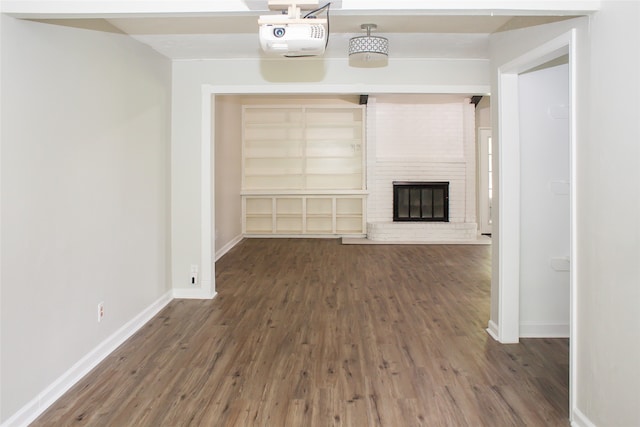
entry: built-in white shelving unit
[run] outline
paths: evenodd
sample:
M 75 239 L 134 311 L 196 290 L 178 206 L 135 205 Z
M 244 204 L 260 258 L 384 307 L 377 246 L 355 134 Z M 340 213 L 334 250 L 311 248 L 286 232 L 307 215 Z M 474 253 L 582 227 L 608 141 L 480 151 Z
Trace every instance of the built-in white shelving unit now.
M 243 114 L 243 230 L 246 235 L 361 235 L 366 233 L 365 211 L 364 110 L 363 106 L 244 106 Z

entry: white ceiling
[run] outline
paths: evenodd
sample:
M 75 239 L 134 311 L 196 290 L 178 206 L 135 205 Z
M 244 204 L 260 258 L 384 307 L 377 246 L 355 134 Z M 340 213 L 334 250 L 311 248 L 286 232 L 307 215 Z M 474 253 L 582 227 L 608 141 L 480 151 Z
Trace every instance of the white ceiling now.
M 188 1 L 144 2 L 140 1 L 106 2 L 98 0 L 68 1 L 49 0 L 49 8 L 56 4 L 58 12 L 39 13 L 29 10 L 31 2 L 3 0 L 5 10 L 13 10 L 13 15 L 64 25 L 125 33 L 172 59 L 256 58 L 264 56 L 259 47 L 258 32 L 258 18 L 262 15 L 281 13 L 268 10 L 267 0 L 213 0 L 203 3 Z M 427 2 L 406 0 L 378 1 L 383 8 L 376 9 L 376 1 L 358 2 L 354 0 L 332 1 L 329 16 L 329 42 L 324 58 L 346 58 L 350 37 L 364 34 L 360 25 L 373 22 L 378 28 L 375 34 L 389 38 L 389 58 L 487 58 L 489 34 L 506 29 L 536 25 L 582 14 L 569 10 L 530 9 L 526 10 L 501 9 L 495 13 L 489 9 L 428 8 Z M 518 0 L 520 5 L 527 3 L 531 8 L 542 2 Z M 456 8 L 459 4 L 451 0 L 445 6 Z M 141 6 L 158 8 L 141 11 Z M 500 0 L 511 5 L 516 1 Z M 327 17 L 323 12 L 319 17 Z
M 390 46 L 389 58 L 488 58 L 488 35 L 506 28 L 530 26 L 570 17 L 568 12 L 503 12 L 499 14 L 483 11 L 376 10 L 339 9 L 341 2 L 333 2 L 329 17 L 329 42 L 324 58 L 346 58 L 348 49 L 348 42 L 351 37 L 364 34 L 360 27 L 363 23 L 375 23 L 378 28 L 374 34 L 388 37 Z M 255 58 L 264 56 L 259 47 L 257 19 L 262 15 L 280 13 L 267 10 L 265 0 L 244 0 L 244 10 L 173 13 L 63 13 L 35 14 L 40 21 L 99 30 L 125 33 L 172 59 L 208 59 Z
M 380 16 L 340 15 L 339 11 L 331 13 L 329 18 L 330 36 L 324 58 L 343 58 L 347 55 L 349 38 L 364 34 L 360 27 L 364 23 L 375 23 L 378 27 L 376 34 L 389 38 L 391 58 L 488 58 L 488 36 L 509 22 L 513 16 L 452 16 L 404 15 Z M 108 19 L 109 24 L 172 59 L 245 58 L 264 56 L 259 47 L 257 19 L 261 13 L 250 15 L 155 18 L 122 18 Z M 539 18 L 529 17 L 532 22 Z

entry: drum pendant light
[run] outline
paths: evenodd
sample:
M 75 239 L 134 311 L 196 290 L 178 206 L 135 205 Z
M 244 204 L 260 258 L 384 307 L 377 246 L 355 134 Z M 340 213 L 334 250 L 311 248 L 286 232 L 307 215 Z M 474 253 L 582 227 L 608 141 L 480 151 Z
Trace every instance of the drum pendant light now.
M 388 55 L 389 47 L 388 38 L 376 36 L 371 36 L 371 31 L 377 29 L 377 24 L 362 24 L 361 29 L 366 30 L 367 36 L 359 36 L 351 38 L 349 42 L 349 65 L 357 67 L 379 67 L 386 66 L 388 62 Z

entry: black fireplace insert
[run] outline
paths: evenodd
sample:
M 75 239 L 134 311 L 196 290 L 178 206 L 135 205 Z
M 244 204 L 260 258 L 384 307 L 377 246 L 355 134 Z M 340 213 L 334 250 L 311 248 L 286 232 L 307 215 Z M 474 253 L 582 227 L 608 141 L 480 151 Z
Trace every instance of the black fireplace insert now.
M 448 211 L 448 196 L 449 182 L 423 182 L 401 181 L 393 181 L 393 221 L 418 221 L 449 222 Z

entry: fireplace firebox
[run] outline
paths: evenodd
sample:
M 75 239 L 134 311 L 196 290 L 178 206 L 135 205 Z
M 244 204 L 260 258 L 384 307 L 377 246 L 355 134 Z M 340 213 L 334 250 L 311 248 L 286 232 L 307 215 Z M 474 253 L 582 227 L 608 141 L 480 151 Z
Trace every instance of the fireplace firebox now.
M 448 222 L 448 196 L 449 182 L 427 182 L 393 181 L 393 221 L 410 221 L 415 222 L 420 221 L 443 222 Z

